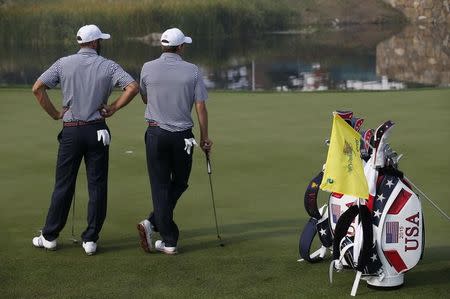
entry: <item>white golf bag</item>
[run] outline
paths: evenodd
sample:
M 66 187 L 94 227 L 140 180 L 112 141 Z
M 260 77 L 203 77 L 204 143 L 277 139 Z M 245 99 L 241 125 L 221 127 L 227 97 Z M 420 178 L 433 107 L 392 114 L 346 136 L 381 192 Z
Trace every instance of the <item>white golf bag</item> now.
M 376 128 L 375 134 L 371 129 L 366 131 L 361 135 L 364 142 L 361 151 L 365 164 L 364 169 L 370 192 L 369 200 L 361 200 L 349 195 L 333 193 L 329 196 L 328 204 L 318 210 L 317 201 L 318 187 L 322 179 L 323 171 L 311 181 L 305 193 L 305 209 L 311 217 L 301 234 L 299 245 L 300 254 L 303 259 L 312 263 L 318 262 L 323 260 L 328 250 L 332 253 L 333 260 L 330 265 L 329 279 L 332 283 L 334 271 L 340 271 L 347 267 L 358 271 L 352 288 L 351 295 L 355 296 L 360 279 L 365 279 L 370 287 L 391 288 L 400 287 L 404 281 L 404 273 L 414 267 L 422 257 L 424 248 L 424 222 L 420 199 L 412 189 L 410 185 L 398 169 L 398 161 L 400 157 L 392 151 L 387 141 L 390 131 L 394 124 L 388 121 Z M 352 112 L 338 112 L 341 116 L 358 131 L 362 124 L 362 120 L 353 118 Z M 317 231 L 322 244 L 321 248 L 310 254 L 310 248 Z

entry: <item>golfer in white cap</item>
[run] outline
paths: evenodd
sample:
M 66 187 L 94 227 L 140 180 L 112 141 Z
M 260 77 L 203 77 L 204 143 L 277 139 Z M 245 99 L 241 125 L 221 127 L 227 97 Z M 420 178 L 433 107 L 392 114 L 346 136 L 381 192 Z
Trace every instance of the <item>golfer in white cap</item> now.
M 64 57 L 58 60 L 38 78 L 33 87 L 33 92 L 42 108 L 55 120 L 63 119 L 63 127 L 58 136 L 59 146 L 56 170 L 55 184 L 50 206 L 44 227 L 40 236 L 33 238 L 32 242 L 34 246 L 52 250 L 56 249 L 58 237 L 66 222 L 74 193 L 76 180 L 81 161 L 84 157 L 87 172 L 89 197 L 87 226 L 82 235 L 83 247 L 88 256 L 96 253 L 99 234 L 106 216 L 110 132 L 105 120 L 130 102 L 139 91 L 137 82 L 116 63 L 99 55 L 101 47 L 101 41 L 110 38 L 109 34 L 102 33 L 96 25 L 86 25 L 79 29 L 76 38 L 81 48 L 76 54 Z M 46 90 L 56 86 L 60 84 L 63 97 L 61 111 L 57 110 L 50 100 Z M 108 98 L 112 92 L 114 85 L 119 87 L 124 91 L 112 104 L 107 105 Z
M 192 106 L 195 106 L 200 130 L 200 145 L 203 151 L 209 152 L 212 145 L 208 135 L 208 116 L 205 102 L 208 97 L 201 72 L 197 66 L 183 60 L 181 54 L 186 44 L 192 43 L 192 39 L 184 35 L 182 31 L 177 28 L 172 28 L 165 31 L 161 36 L 162 54 L 158 59 L 145 63 L 142 69 L 140 83 L 140 90 L 143 102 L 146 103 L 145 117 L 148 123 L 145 138 L 148 172 L 150 180 L 153 205 L 153 211 L 148 218 L 140 222 L 138 226 L 141 247 L 148 253 L 155 250 L 168 254 L 177 254 L 177 245 L 179 234 L 178 228 L 173 219 L 173 212 L 179 198 L 188 187 L 188 181 L 191 171 L 193 148 L 196 143 L 192 132 L 193 122 L 191 115 Z M 154 232 L 160 232 L 161 240 L 154 241 Z

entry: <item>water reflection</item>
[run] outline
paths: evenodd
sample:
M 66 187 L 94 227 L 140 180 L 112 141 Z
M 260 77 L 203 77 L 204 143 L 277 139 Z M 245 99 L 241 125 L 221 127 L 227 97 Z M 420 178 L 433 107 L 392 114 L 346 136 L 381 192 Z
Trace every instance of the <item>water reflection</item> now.
M 370 26 L 341 29 L 325 32 L 290 32 L 264 35 L 259 39 L 239 38 L 208 38 L 201 36 L 193 36 L 195 42 L 186 50 L 185 59 L 199 65 L 203 72 L 206 84 L 209 89 L 243 90 L 310 91 L 352 89 L 381 90 L 398 89 L 421 86 L 450 86 L 450 57 L 448 28 L 426 28 L 418 27 L 396 28 Z M 6 86 L 11 85 L 32 84 L 42 71 L 58 58 L 77 51 L 77 45 L 65 42 L 49 44 L 29 44 L 25 41 L 18 44 L 4 43 L 0 45 L 0 85 Z M 143 37 L 133 37 L 124 42 L 107 41 L 104 45 L 104 56 L 117 61 L 138 80 L 142 63 L 160 56 L 160 49 L 154 41 L 157 34 L 150 34 Z
M 313 31 L 309 34 L 290 32 L 266 36 L 264 40 L 260 40 L 257 45 L 249 43 L 236 45 L 247 49 L 249 53 L 242 55 L 234 55 L 221 65 L 210 66 L 202 64 L 206 79 L 212 88 L 245 90 L 310 91 L 341 89 L 347 80 L 377 80 L 376 69 L 376 44 L 398 32 L 400 28 L 372 27 L 358 27 L 323 33 Z

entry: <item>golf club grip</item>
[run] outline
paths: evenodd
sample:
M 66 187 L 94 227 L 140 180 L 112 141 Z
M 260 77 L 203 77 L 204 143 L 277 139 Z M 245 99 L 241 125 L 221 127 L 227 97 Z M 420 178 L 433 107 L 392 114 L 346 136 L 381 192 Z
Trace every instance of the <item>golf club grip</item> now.
M 206 153 L 206 157 L 207 169 L 207 173 L 209 174 L 213 173 L 212 172 L 209 156 L 209 153 Z

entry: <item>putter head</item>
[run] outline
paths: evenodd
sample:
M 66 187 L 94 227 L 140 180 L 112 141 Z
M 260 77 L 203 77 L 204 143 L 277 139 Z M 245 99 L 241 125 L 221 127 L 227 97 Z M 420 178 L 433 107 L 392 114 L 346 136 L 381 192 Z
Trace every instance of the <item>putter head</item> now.
M 219 241 L 219 245 L 220 247 L 224 247 L 225 246 L 224 243 L 223 243 L 221 238 L 220 235 L 217 235 L 217 237 Z

